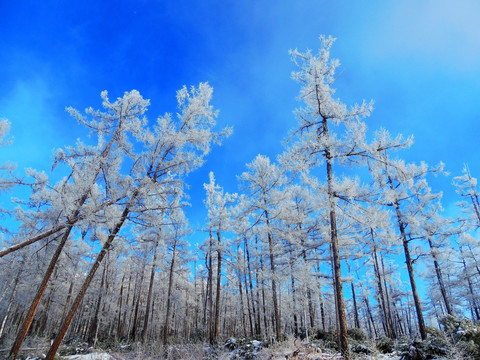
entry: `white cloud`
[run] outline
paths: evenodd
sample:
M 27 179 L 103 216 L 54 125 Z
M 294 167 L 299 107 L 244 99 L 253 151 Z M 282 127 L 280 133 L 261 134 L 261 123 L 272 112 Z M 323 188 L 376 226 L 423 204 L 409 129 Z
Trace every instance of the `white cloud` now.
M 417 1 L 409 0 L 397 2 L 385 2 L 376 15 L 377 23 L 368 25 L 368 34 L 371 38 L 368 50 L 378 57 L 397 57 L 401 59 L 409 58 L 414 61 L 451 68 L 460 71 L 478 71 L 478 66 L 480 62 L 480 28 L 477 15 L 480 14 L 480 2 L 473 0 L 439 0 Z

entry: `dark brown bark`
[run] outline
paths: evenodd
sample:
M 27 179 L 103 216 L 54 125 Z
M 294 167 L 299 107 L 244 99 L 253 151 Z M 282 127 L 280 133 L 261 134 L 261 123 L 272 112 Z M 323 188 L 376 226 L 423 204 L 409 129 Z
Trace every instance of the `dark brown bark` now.
M 146 308 L 145 312 L 143 328 L 142 330 L 141 337 L 142 342 L 145 342 L 146 338 L 147 330 L 148 329 L 149 313 L 151 304 L 153 288 L 156 266 L 157 248 L 158 244 L 159 243 L 155 242 L 153 252 L 152 266 L 150 275 L 150 279 L 148 291 Z
M 384 254 L 380 253 L 381 262 L 382 266 L 383 279 L 385 292 L 385 296 L 387 307 L 388 320 L 389 326 L 391 330 L 392 338 L 396 338 L 397 336 L 394 325 L 394 315 L 392 314 L 391 307 L 391 303 L 388 286 L 387 282 L 383 255 Z
M 245 307 L 243 294 L 242 275 L 242 268 L 241 270 L 239 266 L 237 275 L 238 279 L 238 286 L 240 297 L 240 310 L 241 322 L 243 333 L 243 335 L 246 339 L 247 335 L 247 327 L 245 315 Z M 237 252 L 238 254 L 238 249 L 239 247 L 237 244 Z M 248 299 L 247 302 L 248 304 Z
M 294 332 L 296 336 L 299 334 L 299 330 L 297 313 L 296 294 L 294 271 L 293 265 L 294 261 L 293 255 L 291 249 L 290 251 L 290 262 L 291 280 L 292 296 L 293 308 Z
M 342 284 L 341 273 L 340 256 L 338 242 L 336 219 L 336 212 L 335 207 L 336 205 L 333 186 L 333 178 L 332 163 L 333 161 L 329 146 L 325 146 L 325 153 L 327 172 L 327 182 L 329 202 L 330 230 L 330 235 L 333 263 L 334 289 L 338 318 L 339 349 L 343 356 L 346 360 L 350 360 L 350 353 L 348 343 L 348 337 L 347 326 Z M 328 130 L 327 119 L 324 117 L 322 123 L 324 136 L 328 137 Z
M 50 262 L 42 281 L 37 290 L 36 295 L 31 305 L 24 321 L 18 333 L 15 341 L 9 354 L 8 359 L 13 360 L 17 358 L 18 353 L 34 319 L 36 313 L 41 302 L 42 297 L 46 289 L 51 276 L 66 242 L 72 229 L 72 224 L 65 231 Z
M 94 346 L 96 342 L 100 310 L 103 294 L 104 283 L 105 283 L 106 266 L 104 266 L 101 281 L 100 287 L 98 291 L 98 295 L 95 307 L 94 315 L 90 322 L 90 324 L 87 336 L 87 341 L 90 346 Z
M 373 233 L 373 229 L 370 229 L 371 237 L 373 244 L 373 250 L 374 270 L 377 282 L 378 292 L 378 296 L 383 316 L 383 323 L 385 331 L 387 337 L 392 338 L 392 332 L 390 327 L 389 316 L 387 310 L 385 298 L 384 296 L 383 285 L 380 272 L 378 259 L 375 241 Z
M 209 236 L 210 234 L 209 241 L 209 248 L 207 256 L 208 256 L 208 261 L 206 265 L 208 270 L 207 287 L 207 296 L 208 314 L 208 318 L 207 327 L 209 339 L 210 344 L 213 344 L 214 340 L 213 323 L 213 264 L 212 266 L 213 258 L 212 254 L 213 250 L 213 236 L 210 230 Z
M 247 289 L 250 288 L 250 293 L 252 312 L 253 320 L 255 323 L 255 334 L 259 336 L 261 332 L 260 328 L 260 324 L 259 317 L 256 316 L 259 311 L 258 307 L 255 307 L 254 291 L 253 286 L 253 279 L 250 261 L 250 254 L 246 237 L 244 239 L 245 250 L 247 262 L 247 273 L 245 279 L 246 281 L 248 273 L 249 282 L 246 286 Z M 252 323 L 252 319 L 250 317 L 250 323 Z M 250 324 L 250 325 L 252 329 L 252 324 Z M 252 335 L 253 337 L 253 332 Z
M 355 289 L 353 281 L 351 283 L 351 288 L 353 301 L 354 307 L 354 318 L 355 326 L 357 329 L 361 329 L 361 327 L 359 319 L 359 315 L 358 311 L 356 298 Z
M 119 221 L 109 235 L 107 239 L 90 270 L 79 293 L 75 299 L 69 312 L 61 328 L 48 353 L 45 360 L 53 360 L 58 349 L 65 335 L 78 307 L 84 296 L 101 262 L 105 256 L 111 244 L 122 227 L 129 213 L 129 207 L 127 206 L 124 210 Z
M 410 253 L 409 244 L 406 233 L 402 215 L 398 201 L 395 201 L 394 206 L 396 211 L 397 219 L 399 227 L 403 245 L 407 268 L 411 286 L 417 317 L 419 330 L 422 340 L 425 340 L 427 337 L 427 333 L 425 324 L 423 316 L 422 308 L 417 289 L 414 275 L 413 264 Z M 392 189 L 393 189 L 393 185 L 389 177 L 389 182 Z
M 12 304 L 16 294 L 20 276 L 23 270 L 23 267 L 21 267 L 20 270 L 15 278 L 12 291 L 7 308 L 5 315 L 0 326 L 0 338 L 1 340 L 6 324 L 6 323 L 11 313 Z
M 54 228 L 41 234 L 31 238 L 30 239 L 26 241 L 6 249 L 2 251 L 0 251 L 0 258 L 12 252 L 19 250 L 40 240 L 57 233 L 58 232 L 72 225 L 75 221 L 72 220 L 68 223 L 57 226 Z
M 168 341 L 169 330 L 170 324 L 169 326 L 169 322 L 171 303 L 171 294 L 173 286 L 173 278 L 176 256 L 176 251 L 177 239 L 174 239 L 172 250 L 172 260 L 170 265 L 169 274 L 169 280 L 167 293 L 167 297 L 166 312 L 164 325 L 163 340 L 164 345 L 166 345 Z
M 215 325 L 214 340 L 215 344 L 217 340 L 219 335 L 220 311 L 221 286 L 221 274 L 222 264 L 221 241 L 221 236 L 220 231 L 217 231 L 217 241 L 218 239 L 217 248 L 217 277 L 216 290 L 215 313 Z
M 55 267 L 59 257 L 72 230 L 74 225 L 78 219 L 81 210 L 89 195 L 89 191 L 87 191 L 78 199 L 78 203 L 75 210 L 67 218 L 66 224 L 59 225 L 56 229 L 61 227 L 65 227 L 65 232 L 62 237 L 52 258 L 42 281 L 38 288 L 36 295 L 32 303 L 26 318 L 20 330 L 9 354 L 9 359 L 14 360 L 18 353 L 32 323 L 39 306 L 42 297 L 52 273 Z M 106 160 L 116 138 L 118 132 L 121 131 L 122 118 L 120 118 L 109 142 L 103 150 L 101 154 L 102 159 Z M 100 166 L 91 179 L 91 185 L 94 184 L 101 170 Z M 45 234 L 49 233 L 55 229 L 52 230 L 36 237 L 39 241 Z M 56 230 L 52 234 L 58 231 Z
M 117 321 L 115 338 L 117 341 L 121 339 L 122 329 L 122 321 L 121 323 L 122 313 L 123 298 L 124 284 L 125 274 L 123 274 L 121 281 L 120 292 L 118 302 L 118 308 L 119 306 Z
M 376 339 L 378 336 L 377 331 L 375 326 L 375 322 L 371 311 L 368 299 L 365 297 L 364 296 L 364 300 L 366 307 L 369 318 L 374 331 L 375 337 Z
M 265 216 L 267 228 L 268 228 L 267 233 L 269 249 L 270 263 L 270 267 L 272 274 L 272 292 L 274 311 L 275 323 L 275 327 L 276 337 L 277 341 L 281 341 L 281 324 L 277 293 L 275 274 L 274 248 L 273 245 L 273 238 L 272 234 L 270 230 L 270 222 L 268 210 L 265 209 Z M 265 207 L 267 205 L 266 198 L 264 198 Z

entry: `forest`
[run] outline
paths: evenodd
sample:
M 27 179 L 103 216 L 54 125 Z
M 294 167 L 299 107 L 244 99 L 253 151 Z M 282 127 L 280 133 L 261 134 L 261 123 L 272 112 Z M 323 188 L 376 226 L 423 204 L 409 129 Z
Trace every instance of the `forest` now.
M 150 103 L 135 89 L 112 101 L 104 90 L 101 110 L 67 108 L 72 120 L 79 122 L 91 135 L 55 152 L 51 168 L 60 180 L 52 183 L 46 169 L 20 171 L 11 163 L 1 165 L 0 192 L 12 202 L 1 206 L 0 275 L 0 357 L 18 360 L 27 341 L 49 339 L 45 359 L 54 359 L 61 345 L 77 341 L 103 347 L 134 343 L 167 345 L 195 343 L 217 345 L 232 337 L 280 343 L 291 337 L 306 339 L 329 335 L 344 359 L 352 359 L 352 337 L 356 331 L 372 340 L 406 338 L 420 342 L 447 332 L 454 322 L 455 330 L 480 321 L 480 298 L 476 291 L 480 280 L 480 253 L 475 232 L 480 224 L 480 206 L 475 179 L 465 164 L 463 173 L 452 176 L 458 199 L 458 212 L 450 217 L 442 208 L 442 189 L 432 189 L 428 182 L 436 176 L 446 176 L 442 162 L 432 167 L 420 159 L 414 164 L 402 160 L 402 150 L 414 146 L 413 139 L 382 129 L 368 129 L 365 121 L 373 112 L 373 103 L 345 104 L 334 95 L 339 61 L 329 55 L 335 39 L 322 36 L 318 52 L 292 50 L 293 78 L 299 85 L 297 124 L 286 136 L 284 151 L 274 159 L 260 154 L 237 172 L 238 192 L 227 193 L 211 171 L 204 184 L 205 217 L 202 243 L 189 242 L 192 230 L 185 212 L 189 199 L 188 175 L 206 163 L 210 151 L 220 151 L 233 129 L 217 125 L 218 110 L 211 105 L 213 88 L 207 83 L 182 88 L 176 92 L 177 107 L 154 120 L 145 116 Z M 480 356 L 480 330 L 470 329 L 469 339 L 460 339 L 471 356 Z M 9 120 L 0 121 L 1 146 L 9 146 L 11 139 Z M 13 192 L 25 195 L 21 198 L 6 196 Z

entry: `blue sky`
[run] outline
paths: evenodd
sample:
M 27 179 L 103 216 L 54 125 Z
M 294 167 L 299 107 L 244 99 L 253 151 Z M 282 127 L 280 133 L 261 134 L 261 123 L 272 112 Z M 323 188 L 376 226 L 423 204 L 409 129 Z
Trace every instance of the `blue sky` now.
M 480 87 L 480 3 L 476 1 L 335 1 L 210 1 L 50 1 L 4 1 L 0 3 L 0 117 L 10 119 L 14 144 L 0 149 L 0 162 L 14 161 L 20 170 L 30 167 L 49 172 L 53 149 L 74 144 L 76 137 L 85 137 L 86 133 L 63 109 L 69 105 L 81 110 L 89 106 L 100 108 L 100 91 L 108 89 L 111 99 L 137 88 L 152 104 L 147 115 L 152 121 L 160 114 L 175 111 L 175 91 L 182 86 L 207 81 L 214 87 L 214 105 L 220 110 L 219 125 L 233 125 L 234 133 L 221 148 L 214 148 L 205 167 L 188 177 L 193 207 L 188 212 L 193 227 L 201 226 L 205 215 L 202 202 L 205 195 L 202 184 L 208 181 L 208 171 L 214 171 L 219 184 L 230 192 L 238 191 L 236 176 L 245 170 L 244 165 L 260 153 L 273 157 L 282 151 L 282 141 L 297 123 L 292 112 L 299 104 L 295 99 L 300 87 L 289 76 L 294 67 L 287 52 L 291 48 L 318 50 L 320 33 L 339 38 L 333 48 L 333 56 L 341 60 L 341 74 L 337 83 L 337 95 L 347 104 L 373 99 L 376 107 L 367 123 L 371 132 L 383 125 L 393 133 L 413 134 L 416 139 L 412 149 L 401 153 L 406 160 L 434 164 L 443 161 L 451 176 L 432 180 L 434 191 L 444 191 L 444 206 L 452 210 L 457 199 L 451 184 L 452 177 L 460 174 L 464 162 L 468 163 L 473 176 L 480 177 L 480 160 L 478 154 Z

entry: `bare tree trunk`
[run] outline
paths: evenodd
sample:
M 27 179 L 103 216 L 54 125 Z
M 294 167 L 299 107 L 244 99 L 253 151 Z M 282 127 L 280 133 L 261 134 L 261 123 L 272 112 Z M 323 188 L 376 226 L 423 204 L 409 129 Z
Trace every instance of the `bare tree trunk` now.
M 246 257 L 247 259 L 247 267 L 249 280 L 249 284 L 245 286 L 250 288 L 250 294 L 252 307 L 253 319 L 255 323 L 255 334 L 260 335 L 261 331 L 260 329 L 260 325 L 259 316 L 256 314 L 260 312 L 259 307 L 255 307 L 254 291 L 253 286 L 253 279 L 250 261 L 250 254 L 246 237 L 244 239 Z M 251 318 L 250 321 L 251 323 Z
M 30 307 L 26 317 L 18 333 L 8 357 L 9 360 L 15 360 L 23 342 L 29 330 L 39 306 L 43 295 L 46 289 L 51 276 L 66 242 L 73 227 L 71 224 L 65 231 L 50 262 L 42 281 L 37 290 L 36 295 Z M 79 211 L 78 209 L 75 214 L 78 215 Z
M 33 237 L 26 241 L 11 247 L 4 250 L 0 251 L 0 258 L 7 255 L 12 252 L 16 251 L 34 243 L 38 241 L 54 234 L 68 227 L 74 225 L 72 224 L 78 220 L 79 219 L 71 219 L 71 221 L 67 223 L 57 226 L 52 229 L 34 237 Z
M 120 291 L 118 303 L 118 313 L 116 331 L 115 337 L 116 341 L 120 340 L 121 336 L 122 323 L 121 320 L 122 314 L 123 296 L 124 286 L 125 272 L 122 277 Z
M 375 326 L 375 322 L 371 311 L 368 299 L 365 297 L 364 296 L 364 301 L 366 306 L 367 312 L 373 328 L 375 336 L 375 338 L 378 337 L 377 331 Z
M 173 284 L 173 278 L 175 262 L 176 254 L 176 249 L 177 241 L 175 238 L 172 250 L 172 259 L 169 271 L 169 280 L 167 294 L 167 300 L 165 320 L 164 324 L 163 341 L 164 345 L 166 345 L 168 341 L 169 327 L 169 322 L 171 302 L 171 295 Z
M 389 315 L 387 311 L 386 303 L 384 295 L 383 287 L 383 283 L 382 283 L 377 254 L 374 236 L 373 233 L 373 229 L 370 229 L 371 236 L 373 244 L 373 250 L 374 270 L 377 280 L 379 302 L 383 314 L 384 326 L 387 337 L 392 338 L 392 332 L 390 328 Z
M 157 251 L 158 242 L 155 241 L 153 252 L 152 266 L 151 270 L 149 287 L 148 291 L 146 308 L 143 327 L 141 335 L 142 342 L 145 342 L 148 325 L 149 318 L 149 314 L 151 303 L 153 288 L 154 279 L 156 267 L 156 263 Z
M 133 341 L 136 341 L 137 337 L 138 323 L 140 304 L 142 297 L 142 287 L 145 274 L 146 256 L 143 259 L 141 268 L 140 279 L 138 282 L 136 281 L 134 291 L 134 297 L 132 300 L 132 305 L 134 305 L 133 315 L 133 319 L 131 321 L 131 326 L 129 336 Z M 136 276 L 136 280 L 139 278 Z
M 476 317 L 478 322 L 479 319 L 480 321 L 480 314 L 479 309 L 477 305 L 473 288 L 473 285 L 470 277 L 468 273 L 465 258 L 463 254 L 463 252 L 462 247 L 459 247 L 462 258 L 462 262 L 469 289 L 471 308 L 472 306 L 472 320 L 474 321 L 475 317 L 473 313 L 475 312 Z
M 270 267 L 272 274 L 272 293 L 274 310 L 275 324 L 276 337 L 277 341 L 281 341 L 281 331 L 280 314 L 279 309 L 277 292 L 275 274 L 274 250 L 273 245 L 273 237 L 270 228 L 270 222 L 268 210 L 265 209 L 265 214 L 267 229 L 268 227 L 267 235 L 269 247 L 270 263 Z M 264 198 L 265 207 L 267 204 L 265 197 Z
M 291 250 L 290 252 L 290 256 L 291 284 L 292 292 L 293 310 L 294 330 L 296 337 L 299 333 L 299 330 L 297 314 L 296 295 L 295 281 L 294 274 L 293 264 L 294 262 L 293 256 Z
M 246 339 L 247 335 L 247 328 L 245 316 L 245 308 L 243 295 L 242 276 L 242 268 L 241 270 L 239 265 L 238 270 L 238 286 L 240 297 L 240 308 L 241 322 L 243 333 L 243 335 Z M 238 249 L 240 248 L 237 244 L 237 253 L 239 253 Z M 247 302 L 248 304 L 248 300 L 247 298 Z
M 355 289 L 353 281 L 351 281 L 351 288 L 353 301 L 354 309 L 354 318 L 355 326 L 356 328 L 361 329 L 360 321 L 359 320 L 359 315 L 358 311 L 356 298 Z
M 98 291 L 98 295 L 97 300 L 95 307 L 94 315 L 90 323 L 90 324 L 87 337 L 87 341 L 89 345 L 89 346 L 93 346 L 96 342 L 97 333 L 98 325 L 98 321 L 100 310 L 102 300 L 104 283 L 105 282 L 106 266 L 104 266 L 100 286 Z
M 107 239 L 90 270 L 79 293 L 75 299 L 69 312 L 45 359 L 48 360 L 53 360 L 58 349 L 74 316 L 76 311 L 86 292 L 96 272 L 117 234 L 123 225 L 129 213 L 129 207 L 127 206 L 124 210 L 119 221 L 109 235 Z
M 391 330 L 392 337 L 396 339 L 397 335 L 395 331 L 394 322 L 394 315 L 392 314 L 391 307 L 391 303 L 386 276 L 385 266 L 384 261 L 383 255 L 384 254 L 380 253 L 381 262 L 382 266 L 383 279 L 385 292 L 385 297 L 387 306 L 388 320 L 389 326 Z
M 219 334 L 220 311 L 221 279 L 222 258 L 221 247 L 221 236 L 220 231 L 217 231 L 217 238 L 218 242 L 217 247 L 217 275 L 216 292 L 215 315 L 215 326 L 214 341 L 216 344 Z
M 6 312 L 1 324 L 0 329 L 0 338 L 1 340 L 5 327 L 5 325 L 10 315 L 13 302 L 14 299 L 17 291 L 18 282 L 19 282 L 20 275 L 22 272 L 23 267 L 22 267 L 15 278 L 14 282 L 13 287 L 12 293 L 10 297 Z
M 442 274 L 441 269 L 437 260 L 437 259 L 433 245 L 433 244 L 430 238 L 427 238 L 428 241 L 432 258 L 433 260 L 436 273 L 442 296 L 443 299 L 445 304 L 446 310 L 449 315 L 453 314 L 452 310 L 447 294 L 444 283 Z
M 343 356 L 346 360 L 350 360 L 350 353 L 348 343 L 348 338 L 347 325 L 343 293 L 341 274 L 340 258 L 337 232 L 335 207 L 336 205 L 334 194 L 332 164 L 333 161 L 329 146 L 325 146 L 325 153 L 327 172 L 327 183 L 330 209 L 329 210 L 330 219 L 331 245 L 333 261 L 334 288 L 339 326 L 339 349 Z M 328 132 L 327 119 L 324 117 L 322 122 L 324 135 L 328 138 Z

